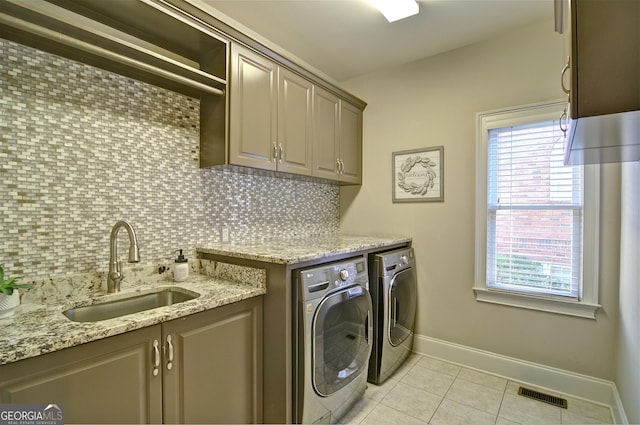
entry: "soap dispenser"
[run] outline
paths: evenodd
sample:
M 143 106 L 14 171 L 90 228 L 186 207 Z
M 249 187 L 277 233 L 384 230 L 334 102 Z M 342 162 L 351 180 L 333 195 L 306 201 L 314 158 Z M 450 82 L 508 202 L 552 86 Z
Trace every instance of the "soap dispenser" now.
M 182 248 L 181 250 L 180 248 L 179 253 L 174 265 L 173 272 L 174 281 L 179 282 L 186 280 L 188 276 L 189 270 L 188 264 L 188 260 L 184 257 Z

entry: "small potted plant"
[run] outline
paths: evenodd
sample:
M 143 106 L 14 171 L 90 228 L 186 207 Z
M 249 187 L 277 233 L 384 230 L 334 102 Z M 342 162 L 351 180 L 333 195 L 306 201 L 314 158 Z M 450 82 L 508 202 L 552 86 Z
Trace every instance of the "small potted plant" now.
M 5 279 L 4 270 L 3 265 L 0 265 L 0 318 L 4 318 L 13 315 L 15 309 L 20 303 L 20 299 L 18 289 L 27 289 L 32 286 L 28 284 L 20 284 L 16 281 L 22 277 L 17 276 Z

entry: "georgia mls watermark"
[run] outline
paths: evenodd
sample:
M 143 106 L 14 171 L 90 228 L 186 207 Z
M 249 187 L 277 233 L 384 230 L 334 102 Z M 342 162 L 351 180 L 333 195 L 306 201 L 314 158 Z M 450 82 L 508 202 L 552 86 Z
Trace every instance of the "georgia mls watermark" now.
M 0 425 L 64 425 L 64 418 L 63 409 L 61 405 L 53 404 L 0 404 Z

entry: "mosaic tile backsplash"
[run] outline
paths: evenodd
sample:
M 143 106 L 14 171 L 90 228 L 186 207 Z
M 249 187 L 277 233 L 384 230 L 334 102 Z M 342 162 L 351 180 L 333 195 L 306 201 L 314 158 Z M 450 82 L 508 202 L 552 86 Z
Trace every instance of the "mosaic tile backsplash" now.
M 329 183 L 253 175 L 230 169 L 200 169 L 198 165 L 199 139 L 199 100 L 14 43 L 0 38 L 0 260 L 7 273 L 32 279 L 106 270 L 108 266 L 110 230 L 117 220 L 128 220 L 136 230 L 143 265 L 172 259 L 175 250 L 182 248 L 193 259 L 196 247 L 219 241 L 221 226 L 228 226 L 235 243 L 303 235 L 337 233 L 339 225 L 339 186 Z M 122 230 L 118 239 L 121 259 L 126 259 L 128 239 Z

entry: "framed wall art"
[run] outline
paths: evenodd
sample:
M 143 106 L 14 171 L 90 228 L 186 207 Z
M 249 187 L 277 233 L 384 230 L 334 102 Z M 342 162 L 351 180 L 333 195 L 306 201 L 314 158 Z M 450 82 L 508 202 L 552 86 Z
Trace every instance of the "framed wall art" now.
M 402 202 L 444 202 L 444 146 L 434 147 L 395 152 L 392 153 L 392 199 L 393 203 Z

